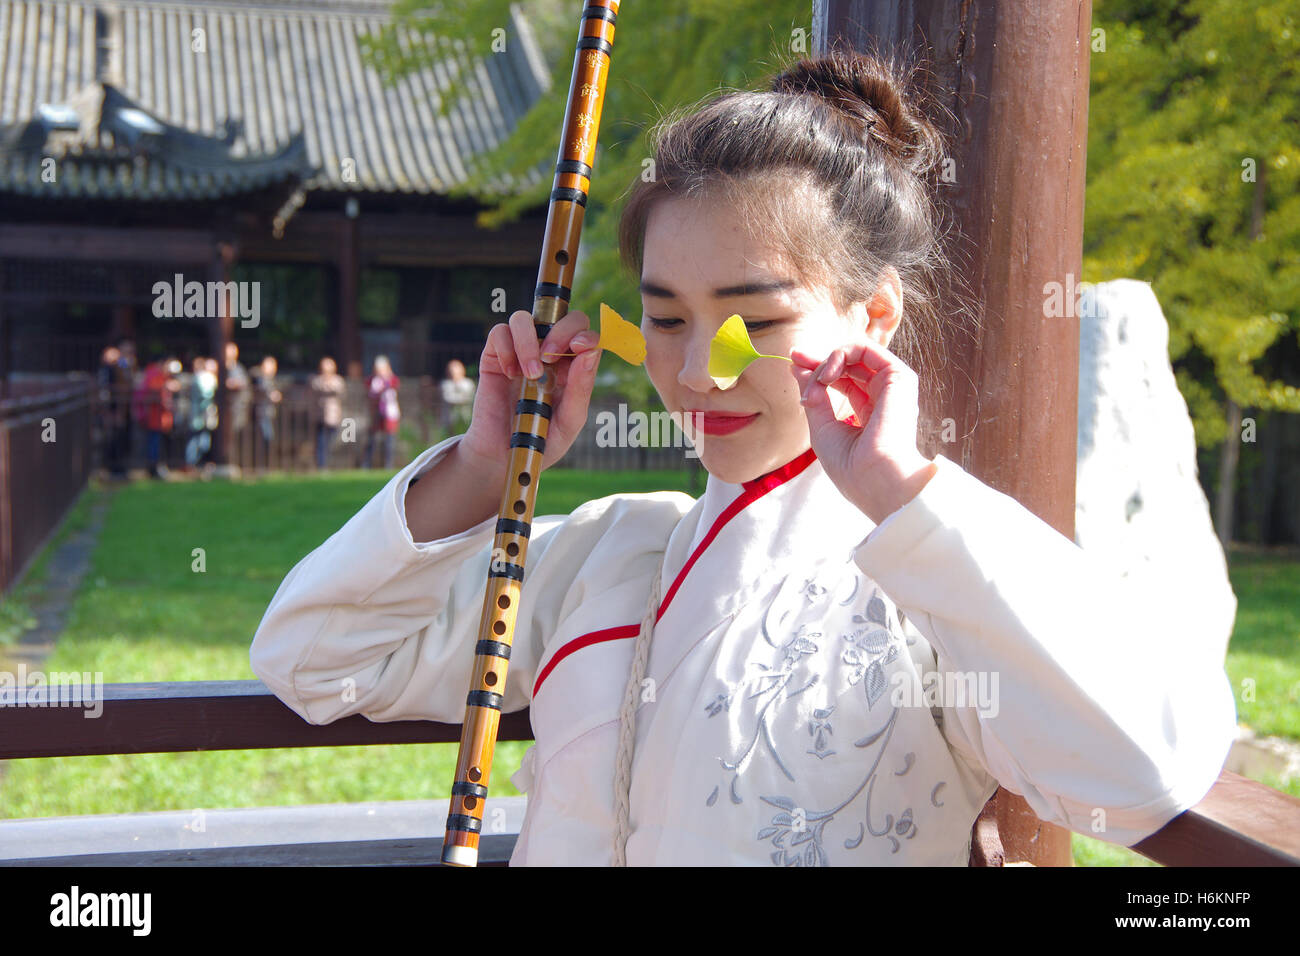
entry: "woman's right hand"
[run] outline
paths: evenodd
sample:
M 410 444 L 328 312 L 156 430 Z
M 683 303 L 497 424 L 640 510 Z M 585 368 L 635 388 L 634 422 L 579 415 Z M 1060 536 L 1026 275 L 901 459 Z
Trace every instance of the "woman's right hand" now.
M 542 469 L 555 465 L 569 449 L 586 422 L 590 398 L 599 362 L 598 333 L 589 329 L 588 316 L 578 311 L 569 312 L 553 326 L 542 343 L 538 341 L 531 313 L 520 309 L 511 315 L 508 323 L 499 323 L 490 330 L 479 366 L 479 379 L 474 399 L 471 423 L 459 446 L 460 455 L 469 457 L 481 473 L 505 475 L 511 450 L 509 444 L 520 383 L 525 376 L 534 379 L 541 377 L 543 364 L 551 365 L 558 380 L 551 401 L 553 411 L 547 436 Z M 546 353 L 578 353 L 573 358 Z

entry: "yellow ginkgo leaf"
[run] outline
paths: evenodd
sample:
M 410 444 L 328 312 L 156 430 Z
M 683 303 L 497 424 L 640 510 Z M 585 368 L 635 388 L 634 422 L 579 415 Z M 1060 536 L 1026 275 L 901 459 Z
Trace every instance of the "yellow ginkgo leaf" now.
M 726 390 L 734 386 L 747 367 L 754 361 L 761 357 L 776 358 L 792 361 L 786 356 L 760 354 L 753 346 L 743 319 L 737 314 L 733 314 L 721 326 L 711 342 L 708 366 L 709 374 L 720 389 Z
M 600 308 L 600 331 L 597 347 L 612 352 L 630 364 L 639 365 L 644 363 L 646 356 L 646 343 L 643 335 L 638 327 L 622 318 L 619 314 L 602 302 Z M 544 352 L 543 355 L 550 357 L 574 357 L 577 353 L 570 352 Z
M 639 366 L 646 360 L 646 343 L 643 335 L 638 327 L 624 319 L 616 312 L 605 304 L 600 303 L 600 330 L 599 347 L 612 352 L 630 364 Z

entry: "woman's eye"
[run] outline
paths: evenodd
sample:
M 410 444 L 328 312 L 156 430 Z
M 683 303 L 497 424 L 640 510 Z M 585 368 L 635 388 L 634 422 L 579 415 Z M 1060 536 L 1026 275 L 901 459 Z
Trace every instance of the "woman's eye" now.
M 683 325 L 683 320 L 678 318 L 662 318 L 645 316 L 654 328 L 665 329 L 671 329 Z M 780 320 L 755 320 L 745 322 L 747 330 L 751 333 L 760 332 L 778 324 Z

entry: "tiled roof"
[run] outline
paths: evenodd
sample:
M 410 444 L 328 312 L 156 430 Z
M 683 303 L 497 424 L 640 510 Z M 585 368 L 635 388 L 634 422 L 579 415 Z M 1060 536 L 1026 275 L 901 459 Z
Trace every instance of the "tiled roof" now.
M 221 137 L 208 137 L 169 125 L 131 101 L 112 86 L 95 81 L 58 108 L 40 110 L 36 118 L 24 123 L 0 126 L 0 182 L 6 192 L 37 197 L 89 197 L 145 200 L 218 199 L 258 190 L 278 182 L 295 188 L 314 171 L 308 165 L 302 133 L 268 156 L 235 156 L 231 148 L 238 126 L 233 123 Z
M 67 162 L 88 164 L 92 153 L 100 165 L 81 176 L 67 175 L 61 161 L 59 188 L 64 195 L 214 196 L 301 173 L 309 190 L 444 193 L 467 175 L 462 157 L 495 147 L 551 82 L 528 25 L 514 7 L 507 51 L 471 62 L 461 43 L 443 43 L 432 67 L 388 85 L 361 60 L 359 38 L 390 23 L 387 0 L 337 0 L 318 3 L 172 0 L 97 2 L 86 0 L 0 0 L 0 132 L 11 148 L 0 143 L 0 191 L 33 192 L 32 185 L 49 190 L 38 174 L 42 155 L 62 155 Z M 468 90 L 443 118 L 433 115 L 451 75 L 468 73 Z M 71 148 L 57 146 L 57 119 L 69 126 L 68 106 L 81 111 L 70 120 L 83 131 Z M 181 155 L 220 160 L 221 172 L 186 169 Z M 97 97 L 104 103 L 103 121 L 91 121 L 77 105 Z M 150 121 L 167 129 L 172 147 L 164 150 Z M 400 40 L 409 46 L 422 41 L 406 33 Z M 88 134 L 87 125 L 98 126 L 98 140 Z

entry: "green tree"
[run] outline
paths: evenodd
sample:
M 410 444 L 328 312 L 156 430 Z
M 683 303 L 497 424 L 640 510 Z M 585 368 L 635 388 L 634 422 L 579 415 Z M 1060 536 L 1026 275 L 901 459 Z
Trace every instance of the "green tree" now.
M 781 65 L 811 53 L 811 4 L 805 0 L 659 0 L 625 4 L 619 12 L 571 306 L 598 320 L 600 301 L 639 324 L 642 309 L 635 280 L 621 268 L 616 241 L 617 217 L 625 193 L 643 172 L 650 153 L 647 132 L 668 110 L 700 102 L 722 88 L 755 89 Z M 468 159 L 470 175 L 452 194 L 486 203 L 478 225 L 491 229 L 547 202 L 568 93 L 582 4 L 571 0 L 536 0 L 520 4 L 551 70 L 552 85 L 497 149 Z M 421 33 L 426 41 L 423 47 L 400 40 L 392 27 L 367 43 L 367 55 L 382 74 L 391 76 L 449 59 L 461 65 L 438 106 L 444 112 L 461 94 L 473 95 L 466 83 L 473 62 L 494 56 L 493 44 L 518 42 L 510 26 L 509 0 L 466 0 L 453 4 L 400 0 L 393 6 L 394 27 Z M 607 361 L 604 366 L 618 373 L 619 391 L 638 404 L 649 405 L 656 396 L 643 371 Z
M 1232 406 L 1300 412 L 1300 340 L 1300 199 L 1296 188 L 1300 167 L 1300 81 L 1296 67 L 1300 35 L 1295 0 L 1095 0 L 1092 67 L 1084 269 L 1089 281 L 1129 276 L 1151 282 L 1170 322 L 1170 356 L 1194 419 L 1198 443 L 1205 448 L 1228 437 Z M 661 0 L 627 4 L 620 12 L 573 304 L 594 317 L 602 300 L 635 322 L 641 312 L 634 279 L 620 268 L 615 237 L 619 203 L 650 157 L 646 132 L 669 109 L 688 107 L 724 88 L 752 88 L 791 59 L 810 54 L 811 4 L 804 0 Z M 479 222 L 489 228 L 545 204 L 568 87 L 580 4 L 567 0 L 537 0 L 522 5 L 551 69 L 552 86 L 497 150 L 468 159 L 471 175 L 454 193 L 487 204 Z M 399 0 L 393 14 L 404 29 L 423 31 L 425 45 L 402 43 L 390 29 L 374 37 L 368 54 L 389 75 L 447 60 L 461 64 L 442 100 L 443 109 L 467 92 L 471 65 L 493 55 L 493 42 L 513 42 L 508 0 L 468 0 L 455 4 Z M 643 375 L 635 373 L 625 383 L 651 394 Z
M 1084 264 L 1085 278 L 1095 281 L 1127 276 L 1151 282 L 1170 325 L 1170 353 L 1180 386 L 1192 412 L 1199 446 L 1223 443 L 1227 467 L 1220 479 L 1231 496 L 1242 408 L 1300 412 L 1300 269 L 1300 70 L 1300 9 L 1294 1 L 1246 2 L 1228 0 L 1097 0 L 1094 7 Z

